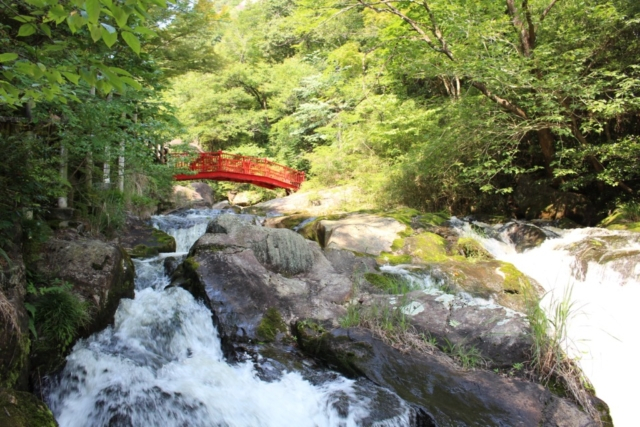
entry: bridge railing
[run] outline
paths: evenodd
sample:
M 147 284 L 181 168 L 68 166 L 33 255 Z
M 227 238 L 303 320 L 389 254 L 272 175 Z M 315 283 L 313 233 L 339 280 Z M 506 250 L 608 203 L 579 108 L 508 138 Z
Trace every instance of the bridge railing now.
M 196 153 L 172 153 L 171 155 L 175 160 L 175 167 L 187 169 L 196 173 L 219 172 L 227 172 L 251 176 L 260 176 L 270 178 L 290 184 L 298 188 L 305 179 L 305 173 L 271 161 L 267 159 L 250 156 L 245 156 L 220 151 L 216 152 Z

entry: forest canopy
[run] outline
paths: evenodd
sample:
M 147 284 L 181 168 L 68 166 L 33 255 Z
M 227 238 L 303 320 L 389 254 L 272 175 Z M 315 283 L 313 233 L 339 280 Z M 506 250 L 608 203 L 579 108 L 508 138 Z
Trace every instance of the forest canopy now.
M 145 204 L 166 196 L 171 188 L 171 169 L 153 161 L 156 147 L 176 138 L 199 144 L 202 148 L 262 156 L 306 171 L 315 187 L 350 184 L 363 190 L 359 193 L 378 206 L 402 204 L 426 210 L 447 210 L 451 213 L 496 212 L 524 215 L 520 193 L 570 194 L 592 207 L 597 216 L 636 197 L 640 185 L 638 124 L 640 73 L 640 6 L 634 0 L 412 0 L 408 1 L 314 0 L 204 0 L 167 3 L 163 0 L 77 0 L 25 0 L 1 3 L 0 36 L 2 40 L 0 102 L 5 150 L 13 146 L 17 161 L 2 166 L 4 211 L 43 206 L 64 193 L 72 203 L 90 210 L 105 193 L 95 190 L 107 170 L 115 176 L 121 150 L 127 151 L 125 201 Z M 69 165 L 68 177 L 59 173 L 60 161 Z

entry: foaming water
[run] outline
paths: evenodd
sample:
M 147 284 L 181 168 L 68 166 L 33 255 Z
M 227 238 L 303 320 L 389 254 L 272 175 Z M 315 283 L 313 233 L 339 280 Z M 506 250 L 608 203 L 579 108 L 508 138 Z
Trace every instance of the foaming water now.
M 214 217 L 223 213 L 233 213 L 233 211 L 216 210 L 208 209 L 191 209 L 176 215 L 160 215 L 152 217 L 152 222 L 155 227 L 164 231 L 175 239 L 178 253 L 187 253 L 191 247 L 206 231 L 207 225 Z M 249 223 L 259 223 L 261 218 L 250 215 L 237 215 L 243 220 Z
M 356 382 L 334 374 L 311 383 L 296 372 L 284 372 L 275 380 L 268 382 L 260 379 L 252 363 L 247 362 L 229 366 L 224 359 L 210 310 L 181 288 L 165 289 L 169 282 L 163 271 L 164 257 L 178 254 L 167 254 L 160 257 L 136 261 L 136 296 L 134 300 L 123 299 L 116 313 L 114 325 L 76 344 L 62 373 L 52 381 L 47 397 L 48 404 L 61 427 L 100 426 L 157 426 L 161 427 L 212 426 L 274 426 L 347 427 L 363 425 L 405 426 L 410 424 L 410 408 L 398 398 L 396 414 L 385 421 L 371 421 L 372 401 Z M 185 253 L 198 237 L 189 227 L 174 226 L 170 218 L 163 218 L 155 224 L 173 232 L 182 245 L 178 250 Z M 201 212 L 192 225 L 204 229 L 208 220 L 201 220 L 205 215 Z M 177 223 L 182 224 L 185 217 L 178 217 Z
M 476 234 L 468 224 L 459 223 L 461 232 L 478 240 L 498 259 L 512 263 L 521 271 L 539 282 L 547 292 L 541 304 L 547 309 L 570 294 L 574 312 L 569 321 L 567 349 L 579 362 L 585 374 L 593 384 L 599 397 L 609 404 L 615 426 L 637 426 L 635 409 L 636 399 L 634 393 L 629 393 L 625 384 L 636 384 L 640 382 L 640 371 L 634 368 L 637 356 L 640 352 L 640 334 L 636 331 L 640 320 L 638 308 L 640 296 L 640 235 L 631 232 L 589 228 L 570 230 L 553 230 L 560 237 L 546 240 L 541 246 L 518 254 L 513 245 Z M 606 253 L 598 255 L 597 263 L 592 256 L 598 247 L 608 247 Z

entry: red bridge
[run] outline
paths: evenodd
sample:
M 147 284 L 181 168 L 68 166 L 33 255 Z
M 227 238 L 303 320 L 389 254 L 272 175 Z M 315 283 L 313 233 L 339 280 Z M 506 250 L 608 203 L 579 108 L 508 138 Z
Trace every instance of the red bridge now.
M 305 173 L 273 162 L 263 158 L 238 155 L 219 151 L 217 152 L 206 152 L 193 154 L 185 153 L 176 153 L 171 156 L 177 160 L 176 166 L 188 169 L 195 172 L 194 174 L 178 174 L 173 177 L 178 181 L 191 180 L 216 180 L 248 183 L 270 189 L 281 188 L 297 191 L 305 178 Z M 193 156 L 197 156 L 194 160 L 190 160 Z

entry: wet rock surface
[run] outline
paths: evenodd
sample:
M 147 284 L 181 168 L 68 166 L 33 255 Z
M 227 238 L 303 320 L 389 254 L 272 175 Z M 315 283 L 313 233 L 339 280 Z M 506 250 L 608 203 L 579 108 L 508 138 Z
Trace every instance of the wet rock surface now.
M 515 379 L 508 379 L 486 371 L 462 371 L 441 355 L 431 354 L 402 353 L 390 347 L 374 337 L 368 331 L 360 329 L 338 329 L 328 332 L 302 326 L 298 330 L 298 340 L 304 350 L 346 375 L 365 377 L 396 392 L 401 398 L 417 407 L 432 421 L 431 425 L 446 426 L 552 426 L 560 425 L 595 426 L 594 422 L 569 402 L 557 397 L 540 385 Z M 566 412 L 557 409 L 565 406 Z
M 176 244 L 175 239 L 162 231 L 154 228 L 138 218 L 129 216 L 127 219 L 124 229 L 119 232 L 118 242 L 132 258 L 141 258 L 154 256 L 160 253 L 171 252 L 176 252 Z
M 475 257 L 479 252 L 470 244 L 451 261 L 450 248 L 457 247 L 457 240 L 445 241 L 437 255 L 448 259 L 435 265 L 456 264 L 447 274 L 465 272 L 463 281 L 450 281 L 449 293 L 417 290 L 402 296 L 385 294 L 362 278 L 369 274 L 379 275 L 374 259 L 343 249 L 321 249 L 317 242 L 300 240 L 299 235 L 287 229 L 266 229 L 237 217 L 222 215 L 210 223 L 206 234 L 196 242 L 184 264 L 174 274 L 173 285 L 184 286 L 208 302 L 214 311 L 218 327 L 230 353 L 258 344 L 256 352 L 262 352 L 260 342 L 273 342 L 268 358 L 261 363 L 261 375 L 274 381 L 285 367 L 292 368 L 290 356 L 272 356 L 292 342 L 292 329 L 301 351 L 352 378 L 365 378 L 394 392 L 413 407 L 411 426 L 570 425 L 596 425 L 571 402 L 560 399 L 541 386 L 521 380 L 506 378 L 488 371 L 464 370 L 434 347 L 432 355 L 413 351 L 401 352 L 362 329 L 339 327 L 338 320 L 345 317 L 347 305 L 358 304 L 363 311 L 368 307 L 384 307 L 404 313 L 417 334 L 423 333 L 441 343 L 478 348 L 488 366 L 504 368 L 527 360 L 531 343 L 528 326 L 523 316 L 495 303 L 477 304 L 471 294 L 492 298 L 513 286 L 519 291 L 526 285 L 520 282 L 521 276 L 509 271 L 499 272 L 505 264 L 482 255 L 472 261 L 465 260 L 471 250 Z M 494 275 L 495 289 L 473 285 L 475 276 L 477 283 L 487 282 L 487 275 Z M 419 267 L 433 273 L 433 263 L 425 263 Z M 472 268 L 480 269 L 482 274 L 469 273 Z

